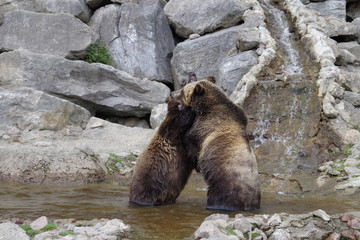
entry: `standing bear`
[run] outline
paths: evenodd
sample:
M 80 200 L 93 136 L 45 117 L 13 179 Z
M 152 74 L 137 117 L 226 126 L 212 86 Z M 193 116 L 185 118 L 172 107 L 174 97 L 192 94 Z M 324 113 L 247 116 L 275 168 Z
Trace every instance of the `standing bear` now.
M 202 173 L 208 186 L 207 201 L 207 209 L 214 210 L 219 210 L 232 211 L 256 209 L 260 208 L 260 184 L 255 155 L 250 147 L 246 132 L 247 118 L 243 110 L 232 102 L 212 81 L 215 79 L 211 78 L 207 80 L 202 80 L 185 85 L 182 89 L 171 93 L 172 98 L 180 103 L 179 108 L 186 112 L 190 107 L 196 116 L 194 122 L 189 130 L 186 134 L 187 143 L 187 151 L 191 159 L 197 160 L 197 169 Z
M 174 203 L 187 182 L 190 175 L 194 167 L 192 162 L 187 160 L 187 153 L 185 149 L 184 137 L 186 133 L 190 128 L 194 120 L 195 115 L 190 108 L 186 108 L 181 111 L 177 108 L 179 104 L 170 98 L 167 99 L 168 108 L 168 112 L 165 118 L 145 150 L 137 160 L 130 188 L 130 202 L 145 205 L 157 205 Z

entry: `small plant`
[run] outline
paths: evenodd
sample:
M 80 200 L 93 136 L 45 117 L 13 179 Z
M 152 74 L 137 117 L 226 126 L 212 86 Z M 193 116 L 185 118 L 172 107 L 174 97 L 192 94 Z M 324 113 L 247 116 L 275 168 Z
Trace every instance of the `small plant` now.
M 90 45 L 86 50 L 85 61 L 89 63 L 101 63 L 109 65 L 112 65 L 113 63 L 113 59 L 107 47 L 103 42 L 98 42 L 100 43 L 95 43 Z
M 256 232 L 250 234 L 252 235 L 250 237 L 249 232 L 248 232 L 244 234 L 245 239 L 251 239 L 249 238 L 254 239 L 257 237 L 261 236 L 261 234 Z
M 51 223 L 47 224 L 44 228 L 40 229 L 43 231 L 49 231 L 53 230 L 57 228 L 57 225 L 53 223 Z
M 36 230 L 32 229 L 29 225 L 23 225 L 21 226 L 24 231 L 25 229 L 26 234 L 31 237 L 35 236 L 35 235 L 46 231 L 50 231 L 55 229 L 57 228 L 56 224 L 52 223 L 50 223 L 45 226 L 45 227 L 40 230 Z
M 43 231 L 39 230 L 35 230 L 33 229 L 28 225 L 23 225 L 21 226 L 24 231 L 25 229 L 26 234 L 31 237 L 35 236 L 35 235 L 40 233 Z
M 62 236 L 72 235 L 76 235 L 76 233 L 72 231 L 68 231 L 64 232 L 60 232 L 59 235 Z
M 352 128 L 356 130 L 360 131 L 360 123 L 356 124 L 352 124 Z
M 226 227 L 226 229 L 225 229 L 229 234 L 237 236 L 237 235 L 234 230 L 236 230 L 234 228 L 230 227 Z
M 353 144 L 349 144 L 349 146 L 348 144 L 344 150 L 344 155 L 346 156 L 350 156 L 352 153 L 352 147 L 355 145 Z

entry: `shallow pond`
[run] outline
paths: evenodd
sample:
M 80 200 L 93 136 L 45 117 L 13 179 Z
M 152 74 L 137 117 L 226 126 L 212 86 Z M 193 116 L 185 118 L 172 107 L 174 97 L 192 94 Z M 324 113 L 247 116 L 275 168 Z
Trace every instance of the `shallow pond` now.
M 0 218 L 18 217 L 22 219 L 34 219 L 40 216 L 44 215 L 51 219 L 66 218 L 84 219 L 103 218 L 118 218 L 131 225 L 135 230 L 130 239 L 188 239 L 208 215 L 215 213 L 204 209 L 206 198 L 205 184 L 198 174 L 194 174 L 179 198 L 176 204 L 156 207 L 138 207 L 129 205 L 128 200 L 129 187 L 125 186 L 105 184 L 99 184 L 75 186 L 60 186 L 28 185 L 13 183 L 0 183 Z M 268 214 L 284 212 L 291 213 L 306 213 L 318 209 L 322 209 L 331 214 L 360 210 L 357 200 L 345 199 L 333 199 L 324 197 L 318 198 L 304 198 L 288 195 L 262 193 L 262 210 L 246 212 L 240 212 L 246 215 L 251 214 Z M 238 212 L 229 214 L 232 218 Z

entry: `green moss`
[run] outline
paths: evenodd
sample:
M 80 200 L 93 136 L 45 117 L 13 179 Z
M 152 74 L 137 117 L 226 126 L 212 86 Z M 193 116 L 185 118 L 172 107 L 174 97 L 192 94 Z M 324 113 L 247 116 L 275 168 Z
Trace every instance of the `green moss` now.
M 113 65 L 113 59 L 107 47 L 104 43 L 100 42 L 99 43 L 95 43 L 89 46 L 86 50 L 85 61 L 89 63 L 101 63 L 109 65 Z

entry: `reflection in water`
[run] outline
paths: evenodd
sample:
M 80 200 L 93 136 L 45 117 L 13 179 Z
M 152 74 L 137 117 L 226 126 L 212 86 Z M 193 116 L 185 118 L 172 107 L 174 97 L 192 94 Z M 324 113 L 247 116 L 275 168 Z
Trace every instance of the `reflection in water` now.
M 27 185 L 11 183 L 0 183 L 0 218 L 9 218 L 14 217 L 34 219 L 40 216 L 44 215 L 51 219 L 64 218 L 86 219 L 101 218 L 118 218 L 131 225 L 135 231 L 131 239 L 185 239 L 190 237 L 206 217 L 213 213 L 204 209 L 206 201 L 206 192 L 198 190 L 206 186 L 199 175 L 195 174 L 180 196 L 176 204 L 156 207 L 140 207 L 129 205 L 128 200 L 129 187 L 109 184 L 100 184 L 77 186 L 59 186 Z M 246 214 L 270 214 L 278 212 L 297 213 L 305 213 L 318 209 L 322 209 L 331 214 L 349 211 L 360 210 L 356 200 L 348 200 L 324 198 L 299 198 L 294 196 L 263 193 L 261 210 L 240 213 Z M 229 214 L 233 218 L 239 212 Z

